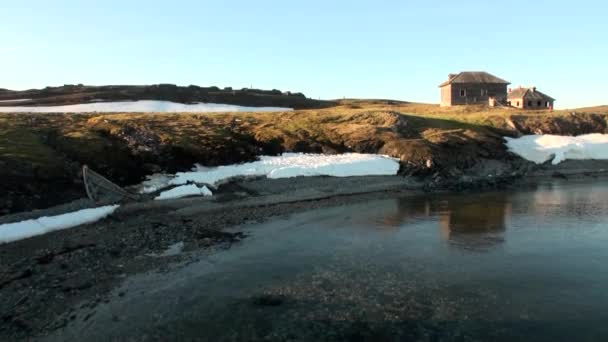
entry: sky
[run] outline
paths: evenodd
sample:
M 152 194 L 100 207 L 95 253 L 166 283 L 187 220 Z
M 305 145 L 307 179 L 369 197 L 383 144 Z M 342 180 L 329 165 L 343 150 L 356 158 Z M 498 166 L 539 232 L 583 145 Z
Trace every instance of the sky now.
M 171 83 L 181 85 L 248 87 L 299 91 L 313 98 L 388 98 L 408 101 L 438 103 L 440 95 L 438 86 L 451 73 L 462 71 L 487 71 L 511 82 L 513 86 L 533 86 L 557 99 L 556 108 L 569 108 L 608 104 L 608 6 L 604 0 L 546 1 L 433 0 L 429 1 L 386 0 L 350 1 L 309 0 L 305 1 L 235 0 L 228 1 L 84 0 L 0 0 L 0 88 L 23 89 L 81 83 L 90 85 Z

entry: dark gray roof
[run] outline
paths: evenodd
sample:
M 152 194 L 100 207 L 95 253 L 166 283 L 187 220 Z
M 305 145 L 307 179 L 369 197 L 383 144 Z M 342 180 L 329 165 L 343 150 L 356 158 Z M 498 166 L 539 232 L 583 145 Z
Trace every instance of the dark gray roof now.
M 508 95 L 508 99 L 517 99 L 522 98 L 526 100 L 537 101 L 535 100 L 545 101 L 549 100 L 550 101 L 555 101 L 555 99 L 539 91 L 535 88 L 526 88 L 520 87 L 512 90 Z
M 491 84 L 509 84 L 511 83 L 486 72 L 479 71 L 477 72 L 461 72 L 458 74 L 450 75 L 448 80 L 440 85 L 440 87 L 455 83 L 468 83 Z

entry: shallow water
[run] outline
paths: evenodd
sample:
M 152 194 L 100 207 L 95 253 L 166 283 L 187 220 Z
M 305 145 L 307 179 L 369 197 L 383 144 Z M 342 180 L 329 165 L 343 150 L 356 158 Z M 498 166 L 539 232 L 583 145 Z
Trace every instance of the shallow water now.
M 100 307 L 88 321 L 71 325 L 55 339 L 86 337 L 90 340 L 128 339 L 139 340 L 327 340 L 379 341 L 424 340 L 568 340 L 608 341 L 608 214 L 608 183 L 563 183 L 542 184 L 533 190 L 389 199 L 312 211 L 263 224 L 238 227 L 251 235 L 229 250 L 214 252 L 200 261 L 166 274 L 144 275 L 128 280 L 124 287 L 128 294 Z

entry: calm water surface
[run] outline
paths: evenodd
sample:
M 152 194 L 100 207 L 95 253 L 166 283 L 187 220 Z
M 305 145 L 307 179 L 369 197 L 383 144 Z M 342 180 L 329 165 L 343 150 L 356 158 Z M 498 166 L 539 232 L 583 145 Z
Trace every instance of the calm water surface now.
M 170 273 L 141 276 L 128 281 L 125 287 L 128 295 L 101 307 L 89 321 L 71 326 L 56 339 L 87 336 L 92 340 L 126 339 L 141 340 L 307 340 L 316 341 L 489 340 L 608 341 L 608 182 L 592 183 L 548 183 L 531 190 L 389 199 L 312 211 L 268 223 L 239 227 L 251 236 L 229 250 L 215 252 L 200 261 Z

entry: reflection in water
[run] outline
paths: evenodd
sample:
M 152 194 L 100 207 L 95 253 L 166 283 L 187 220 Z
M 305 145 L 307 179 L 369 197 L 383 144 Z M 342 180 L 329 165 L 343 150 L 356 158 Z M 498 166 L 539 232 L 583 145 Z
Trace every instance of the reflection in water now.
M 600 214 L 608 211 L 608 192 L 606 192 L 604 185 L 592 186 L 584 191 L 564 191 L 560 184 L 549 183 L 540 187 L 530 196 L 524 193 L 518 193 L 515 203 L 519 204 L 513 209 L 517 212 L 521 212 L 532 213 L 539 218 L 550 217 L 556 217 L 574 220 L 584 219 L 588 218 L 591 214 Z
M 608 273 L 604 271 L 608 262 L 608 183 L 569 183 L 558 186 L 540 186 L 532 190 L 499 193 L 444 195 L 380 200 L 308 211 L 260 224 L 240 227 L 251 236 L 227 250 L 213 251 L 186 265 L 128 279 L 121 289 L 126 295 L 98 306 L 92 320 L 75 320 L 64 330 L 56 330 L 57 341 L 78 340 L 84 335 L 98 335 L 88 341 L 140 340 L 142 336 L 152 336 L 157 340 L 249 341 L 254 339 L 274 341 L 296 340 L 309 341 L 381 340 L 504 341 L 608 341 Z M 87 306 L 76 313 L 79 318 L 92 314 Z
M 379 227 L 382 226 L 388 229 L 398 229 L 405 224 L 416 222 L 418 220 L 427 218 L 433 215 L 433 210 L 431 206 L 431 202 L 426 198 L 411 198 L 410 197 L 395 199 L 396 208 L 381 218 Z
M 511 205 L 507 193 L 490 193 L 488 194 L 482 194 L 470 195 L 464 198 L 449 198 L 444 209 L 441 214 L 440 227 L 441 225 L 441 235 L 444 240 L 449 241 L 452 245 L 468 249 L 488 248 L 504 242 L 504 235 L 502 234 L 506 228 L 505 220 L 511 211 Z
M 384 215 L 379 223 L 385 229 L 398 229 L 406 225 L 435 216 L 438 218 L 441 237 L 455 247 L 470 249 L 487 248 L 504 242 L 503 232 L 506 228 L 506 218 L 511 214 L 511 202 L 508 193 L 484 193 L 482 194 L 470 194 L 466 197 L 460 196 L 452 196 L 439 200 L 435 198 L 401 198 L 395 200 L 396 207 L 390 214 Z

